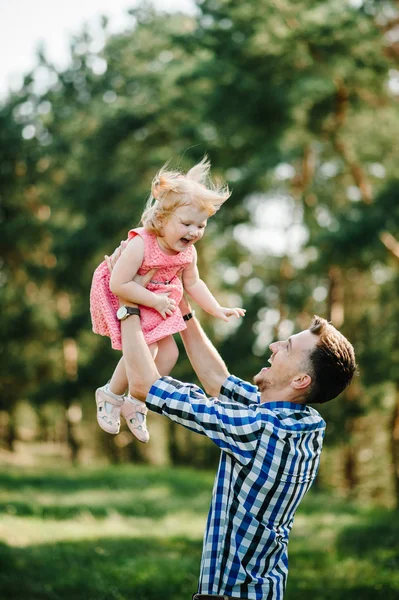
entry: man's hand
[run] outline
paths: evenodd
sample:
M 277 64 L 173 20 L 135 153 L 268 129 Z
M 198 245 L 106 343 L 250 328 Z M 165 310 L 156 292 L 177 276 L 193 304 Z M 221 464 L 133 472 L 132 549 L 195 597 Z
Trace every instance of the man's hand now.
M 121 241 L 120 245 L 115 249 L 111 256 L 105 255 L 104 258 L 106 262 L 109 272 L 112 273 L 112 271 L 116 263 L 120 256 L 127 246 L 128 244 L 128 240 L 123 240 L 125 241 Z
M 134 278 L 133 279 L 134 282 L 146 288 L 148 284 L 155 275 L 157 273 L 157 269 L 152 269 L 145 274 L 143 275 L 136 274 Z
M 245 316 L 246 312 L 246 310 L 241 308 L 232 308 L 220 307 L 216 311 L 212 313 L 215 317 L 227 322 L 230 317 L 234 316 L 238 318 L 243 317 Z

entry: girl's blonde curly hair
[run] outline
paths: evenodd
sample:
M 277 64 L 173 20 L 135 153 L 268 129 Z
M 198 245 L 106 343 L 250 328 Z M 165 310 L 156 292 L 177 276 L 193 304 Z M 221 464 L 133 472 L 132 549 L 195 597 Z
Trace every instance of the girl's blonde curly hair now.
M 209 176 L 210 162 L 206 156 L 185 174 L 178 171 L 168 170 L 167 164 L 158 172 L 152 182 L 151 193 L 141 218 L 141 223 L 146 230 L 160 236 L 163 223 L 169 218 L 178 207 L 193 204 L 200 210 L 206 212 L 209 217 L 214 215 L 231 194 L 227 184 L 214 183 Z

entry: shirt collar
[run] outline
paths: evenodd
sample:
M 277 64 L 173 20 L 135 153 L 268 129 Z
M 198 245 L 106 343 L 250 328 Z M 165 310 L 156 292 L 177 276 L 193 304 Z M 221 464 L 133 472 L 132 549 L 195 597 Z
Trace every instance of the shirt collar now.
M 259 406 L 267 408 L 272 410 L 275 409 L 282 409 L 280 408 L 287 409 L 304 411 L 308 408 L 306 404 L 301 404 L 288 401 L 272 401 L 270 402 L 264 402 L 259 404 Z

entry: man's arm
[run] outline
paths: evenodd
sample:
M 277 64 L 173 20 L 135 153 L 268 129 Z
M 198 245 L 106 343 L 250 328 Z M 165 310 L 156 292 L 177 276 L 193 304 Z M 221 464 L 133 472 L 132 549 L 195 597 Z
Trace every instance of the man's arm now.
M 197 319 L 195 317 L 187 321 L 187 329 L 180 332 L 181 337 L 188 357 L 194 370 L 208 395 L 217 397 L 223 384 L 229 375 L 228 370 L 222 358 L 205 333 Z M 191 312 L 191 308 L 186 299 L 184 297 L 179 306 L 183 315 Z
M 129 390 L 132 396 L 144 401 L 152 385 L 160 376 L 144 338 L 138 316 L 133 315 L 121 322 L 123 351 L 129 384 Z M 227 368 L 222 358 L 208 338 L 197 320 L 193 318 L 187 322 L 187 329 L 180 332 L 189 359 L 206 392 L 212 396 L 218 396 L 222 386 L 229 375 Z M 105 256 L 110 273 L 115 264 L 127 247 L 123 243 L 115 251 L 111 257 Z M 135 276 L 135 281 L 144 287 L 155 274 L 154 269 L 142 277 Z M 179 306 L 183 315 L 191 312 L 191 307 L 183 296 Z M 135 307 L 134 303 L 125 302 L 125 303 Z
M 144 338 L 142 331 L 139 316 L 132 315 L 121 322 L 123 350 L 131 394 L 135 397 L 144 401 L 153 383 L 159 379 L 160 375 Z M 220 355 L 206 335 L 196 318 L 187 321 L 187 329 L 180 332 L 188 357 L 207 394 L 217 397 L 223 384 L 229 375 L 227 368 Z M 188 313 L 192 310 L 184 298 L 180 304 L 183 315 Z
M 144 337 L 141 326 L 139 315 L 132 315 L 121 322 L 122 343 L 125 362 L 129 384 L 129 391 L 132 396 L 144 402 L 151 387 L 160 377 L 153 358 Z M 150 280 L 155 274 L 157 270 L 153 269 L 143 276 L 136 275 L 135 281 L 143 290 Z M 114 266 L 114 261 L 118 260 L 120 255 L 125 249 L 120 247 L 120 252 L 115 251 L 113 257 L 106 257 L 108 267 L 111 272 Z M 138 306 L 132 303 L 127 304 L 136 308 Z
M 224 405 L 213 398 L 206 398 L 204 391 L 192 384 L 187 384 L 165 376 L 161 379 L 142 333 L 139 317 L 131 314 L 122 324 L 122 336 L 128 336 L 127 341 L 123 348 L 126 367 L 128 371 L 130 393 L 136 398 L 147 401 L 150 410 L 159 413 L 191 430 L 208 437 L 222 450 L 231 454 L 242 464 L 247 464 L 253 459 L 253 455 L 258 443 L 259 433 L 263 426 L 262 415 L 238 403 L 228 403 Z M 219 389 L 228 371 L 208 339 L 209 348 L 215 353 L 215 359 L 221 362 L 220 372 L 222 373 Z M 202 344 L 196 335 L 190 335 L 189 346 L 192 339 L 201 348 Z M 193 330 L 203 333 L 198 323 Z M 208 352 L 200 350 L 199 355 L 207 356 Z M 209 358 L 214 354 L 210 351 Z
M 137 315 L 132 315 L 121 322 L 122 339 L 123 351 L 129 384 L 129 391 L 131 395 L 140 400 L 144 401 L 153 383 L 158 380 L 160 376 L 141 329 L 140 319 Z
M 252 460 L 258 444 L 260 434 L 264 427 L 264 416 L 261 411 L 255 410 L 237 402 L 222 402 L 214 398 L 207 398 L 204 391 L 195 385 L 175 380 L 168 376 L 166 376 L 156 382 L 147 396 L 146 403 L 150 410 L 154 411 L 187 428 L 201 435 L 205 435 L 222 450 L 232 455 L 242 464 L 246 465 Z

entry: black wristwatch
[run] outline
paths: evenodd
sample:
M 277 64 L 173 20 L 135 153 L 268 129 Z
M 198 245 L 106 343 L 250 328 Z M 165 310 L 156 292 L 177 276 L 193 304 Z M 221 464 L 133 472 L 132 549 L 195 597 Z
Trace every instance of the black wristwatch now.
M 195 312 L 193 309 L 191 312 L 185 315 L 183 315 L 183 319 L 184 321 L 188 321 L 194 317 L 195 316 Z
M 117 318 L 121 321 L 126 319 L 127 318 L 132 315 L 136 315 L 140 317 L 140 309 L 136 307 L 124 306 L 123 304 L 118 310 L 116 314 Z

